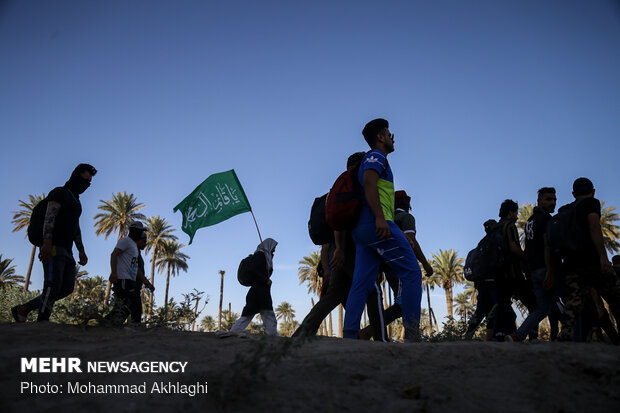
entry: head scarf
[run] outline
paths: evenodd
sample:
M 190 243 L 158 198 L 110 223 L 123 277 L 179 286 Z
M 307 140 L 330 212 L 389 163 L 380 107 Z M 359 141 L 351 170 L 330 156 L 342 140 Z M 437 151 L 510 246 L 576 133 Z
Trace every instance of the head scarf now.
M 267 263 L 267 269 L 269 274 L 271 274 L 273 269 L 273 254 L 272 252 L 278 243 L 273 238 L 267 238 L 261 243 L 257 246 L 256 252 L 260 251 L 264 253 Z

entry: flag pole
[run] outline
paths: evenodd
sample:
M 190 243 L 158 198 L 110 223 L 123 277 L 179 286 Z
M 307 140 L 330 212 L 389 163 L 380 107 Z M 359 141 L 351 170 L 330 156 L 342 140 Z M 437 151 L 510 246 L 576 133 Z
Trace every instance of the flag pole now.
M 256 227 L 261 244 L 262 244 L 263 241 L 261 235 L 256 219 L 252 210 L 250 210 L 252 216 Z

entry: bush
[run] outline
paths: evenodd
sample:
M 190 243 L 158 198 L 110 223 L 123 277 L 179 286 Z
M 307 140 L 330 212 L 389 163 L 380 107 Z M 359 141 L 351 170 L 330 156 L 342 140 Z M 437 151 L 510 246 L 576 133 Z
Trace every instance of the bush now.
M 39 295 L 41 291 L 23 291 L 23 287 L 19 286 L 3 285 L 5 286 L 0 287 L 0 322 L 14 322 L 11 312 L 11 308 L 17 305 L 20 305 L 31 300 Z M 31 312 L 28 317 L 28 321 L 35 321 L 37 316 L 37 312 Z

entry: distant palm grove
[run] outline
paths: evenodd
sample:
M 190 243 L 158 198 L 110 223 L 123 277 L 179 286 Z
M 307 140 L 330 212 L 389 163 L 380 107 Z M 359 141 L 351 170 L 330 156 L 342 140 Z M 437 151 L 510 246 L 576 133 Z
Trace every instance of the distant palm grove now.
M 219 293 L 220 305 L 218 315 L 202 315 L 206 303 L 205 292 L 194 289 L 177 300 L 169 295 L 170 281 L 188 271 L 188 255 L 183 252 L 185 245 L 179 242 L 173 227 L 161 215 L 147 216 L 140 212 L 147 206 L 138 201 L 134 194 L 119 191 L 108 200 L 101 200 L 97 208 L 99 212 L 93 217 L 95 234 L 106 239 L 111 236 L 119 239 L 127 235 L 131 222 L 141 221 L 147 229 L 148 240 L 145 250 L 151 268 L 145 275 L 158 290 L 164 292 L 163 306 L 158 307 L 153 300 L 153 294 L 142 289 L 143 320 L 147 326 L 164 326 L 177 329 L 206 331 L 229 330 L 240 315 L 230 308 L 222 308 L 224 292 L 223 284 L 224 270 L 220 271 L 222 281 Z M 448 247 L 431 254 L 429 262 L 434 272 L 431 276 L 422 278 L 424 296 L 419 330 L 428 338 L 448 339 L 461 337 L 476 306 L 476 291 L 472 283 L 465 280 L 463 275 L 464 259 L 458 252 Z M 51 321 L 75 324 L 95 324 L 111 309 L 113 303 L 107 274 L 91 276 L 78 265 L 75 289 L 71 295 L 57 302 Z M 29 263 L 24 275 L 18 274 L 12 259 L 0 254 L 0 321 L 12 321 L 10 307 L 40 294 L 30 290 L 30 281 L 36 254 L 36 247 L 30 245 L 24 254 L 29 254 Z M 312 307 L 318 300 L 324 283 L 318 272 L 320 257 L 319 251 L 312 251 L 299 260 L 298 272 L 299 284 L 306 286 Z M 620 228 L 616 223 L 620 218 L 613 207 L 607 207 L 602 203 L 601 225 L 605 247 L 611 255 L 620 252 Z M 13 212 L 13 232 L 26 231 L 34 208 L 46 195 L 28 195 L 27 201 L 18 200 L 18 210 Z M 296 312 L 290 302 L 282 302 L 273 308 L 279 323 L 279 334 L 290 337 L 299 325 Z M 342 337 L 344 308 L 340 305 L 334 316 L 330 313 L 319 329 L 319 335 Z M 446 320 L 438 320 L 429 295 L 436 289 L 444 290 Z M 517 222 L 520 238 L 523 243 L 526 222 L 533 212 L 534 204 L 527 203 L 521 205 Z M 391 340 L 402 340 L 403 334 L 402 324 L 399 319 L 387 328 Z M 381 284 L 385 308 L 393 304 L 394 297 L 384 278 Z M 263 332 L 264 328 L 259 316 L 257 322 L 250 323 L 248 330 L 255 333 Z M 546 321 L 541 324 L 542 335 L 549 334 Z M 522 315 L 527 316 L 527 309 L 515 304 Z M 365 312 L 361 323 L 369 324 Z M 33 321 L 37 315 L 31 314 L 28 321 Z M 155 279 L 155 271 L 164 277 Z M 485 326 L 480 326 L 478 335 Z

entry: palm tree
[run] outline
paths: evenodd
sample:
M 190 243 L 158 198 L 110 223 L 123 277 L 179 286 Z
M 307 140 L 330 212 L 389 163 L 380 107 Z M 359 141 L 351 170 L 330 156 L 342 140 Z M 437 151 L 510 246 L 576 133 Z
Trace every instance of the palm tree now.
M 519 208 L 517 221 L 516 225 L 518 230 L 520 243 L 521 243 L 522 247 L 525 245 L 525 227 L 528 220 L 533 214 L 533 212 L 535 205 L 530 203 L 521 204 L 521 208 Z
M 435 274 L 441 278 L 441 285 L 445 292 L 448 314 L 449 318 L 453 318 L 453 286 L 463 282 L 463 265 L 465 260 L 462 258 L 458 258 L 458 252 L 451 249 L 444 251 L 440 249 L 439 251 L 439 255 L 432 254 L 431 266 L 433 267 Z
M 276 318 L 280 320 L 287 325 L 286 335 L 289 337 L 291 336 L 294 330 L 290 328 L 295 326 L 294 325 L 295 310 L 292 307 L 290 303 L 286 302 L 282 302 L 275 310 Z
M 124 191 L 112 195 L 112 199 L 109 201 L 100 200 L 101 204 L 97 208 L 102 211 L 94 216 L 96 232 L 94 233 L 98 236 L 103 234 L 105 239 L 114 232 L 118 232 L 118 240 L 126 235 L 130 224 L 135 221 L 142 221 L 147 218 L 137 211 L 145 207 L 147 205 L 138 202 L 133 193 L 128 195 Z M 111 284 L 108 280 L 108 282 L 104 299 L 107 300 L 110 292 Z
M 13 211 L 13 218 L 12 222 L 14 225 L 12 232 L 16 232 L 28 228 L 33 209 L 37 204 L 45 198 L 45 193 L 38 195 L 29 195 L 29 201 L 27 202 L 19 200 L 19 206 L 21 209 L 17 211 Z M 31 255 L 27 272 L 24 284 L 24 291 L 28 291 L 32 269 L 36 251 L 36 246 L 32 246 Z
M 475 309 L 477 302 L 477 290 L 475 287 L 474 283 L 470 281 L 465 281 L 464 293 L 466 294 L 469 300 L 471 307 Z
M 299 326 L 299 323 L 295 320 L 290 321 L 282 322 L 278 331 L 279 335 L 283 336 L 290 337 L 293 333 Z
M 94 277 L 83 277 L 78 280 L 76 284 L 75 293 L 76 291 L 75 298 L 80 298 L 86 301 L 93 303 L 98 303 L 102 302 L 105 292 L 105 285 L 106 283 L 102 276 L 96 276 Z
M 0 287 L 9 286 L 16 286 L 20 283 L 24 282 L 24 276 L 15 275 L 15 265 L 11 265 L 13 260 L 14 259 L 2 259 L 2 255 L 0 253 Z
M 620 227 L 613 222 L 620 220 L 618 213 L 614 212 L 617 207 L 604 207 L 604 202 L 601 202 L 601 214 L 600 221 L 605 247 L 610 254 L 616 254 L 620 249 Z
M 467 322 L 468 315 L 472 313 L 472 307 L 469 295 L 465 292 L 461 292 L 455 297 L 456 309 L 456 313 L 463 319 Z
M 421 309 L 420 326 L 420 331 L 424 334 L 430 336 L 432 333 L 432 325 L 429 312 L 424 308 Z
M 112 195 L 112 199 L 109 201 L 100 200 L 101 204 L 97 208 L 102 211 L 94 216 L 95 221 L 96 235 L 100 235 L 104 234 L 105 239 L 114 232 L 118 232 L 118 240 L 128 234 L 129 225 L 133 222 L 146 220 L 145 216 L 137 211 L 147 206 L 142 203 L 138 203 L 134 194 L 128 194 L 124 191 Z
M 320 252 L 313 251 L 309 256 L 305 256 L 302 260 L 298 262 L 299 265 L 298 270 L 299 284 L 308 283 L 308 294 L 314 294 L 319 297 L 322 286 L 322 279 L 319 277 L 317 269 L 320 262 Z M 340 323 L 340 332 L 342 329 L 342 317 Z M 331 322 L 331 312 L 329 316 Z M 319 332 L 320 334 L 323 324 Z
M 71 300 L 75 299 L 77 292 L 79 283 L 82 278 L 88 276 L 88 271 L 86 270 L 81 269 L 81 268 L 80 264 L 76 264 L 75 267 L 76 278 L 75 281 L 75 286 L 71 294 Z
M 165 240 L 177 240 L 176 236 L 171 234 L 176 230 L 172 226 L 168 224 L 166 220 L 158 215 L 156 216 L 152 216 L 147 219 L 146 224 L 148 238 L 147 239 L 146 254 L 152 251 L 151 266 L 151 273 L 150 282 L 154 285 L 155 264 L 159 255 L 161 254 L 161 246 L 160 241 Z M 153 298 L 153 293 L 149 293 L 149 311 L 148 309 L 149 319 L 152 312 Z
M 215 321 L 213 317 L 209 315 L 206 315 L 201 321 L 199 330 L 201 331 L 205 331 L 210 332 L 215 330 Z
M 230 330 L 233 326 L 238 318 L 239 318 L 239 314 L 237 313 L 232 312 L 228 310 L 223 310 L 222 313 L 223 322 L 222 323 L 221 329 L 226 331 L 230 331 Z
M 307 281 L 308 285 L 308 294 L 312 294 L 319 295 L 321 287 L 321 281 L 317 269 L 320 262 L 320 256 L 319 252 L 313 251 L 309 256 L 305 256 L 299 263 L 298 271 L 299 283 L 300 285 Z
M 178 274 L 180 270 L 187 271 L 188 267 L 187 260 L 190 257 L 180 251 L 186 246 L 184 244 L 180 244 L 175 240 L 162 240 L 162 249 L 161 254 L 156 263 L 159 272 L 162 273 L 165 269 L 167 272 L 164 309 L 164 314 L 167 314 L 168 299 L 170 275 L 174 276 Z

